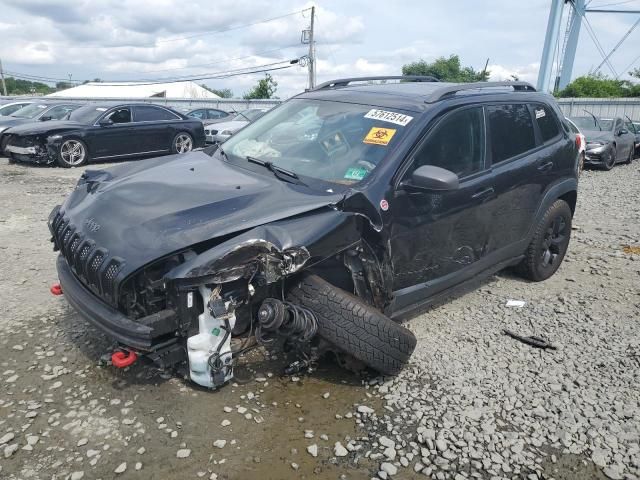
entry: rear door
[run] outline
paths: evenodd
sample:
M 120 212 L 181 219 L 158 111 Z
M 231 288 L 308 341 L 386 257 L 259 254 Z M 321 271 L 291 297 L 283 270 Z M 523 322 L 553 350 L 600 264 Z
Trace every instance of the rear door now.
M 554 180 L 565 170 L 569 175 L 572 167 L 569 148 L 575 147 L 573 142 L 569 145 L 555 114 L 549 107 L 543 104 L 509 103 L 487 106 L 487 117 L 490 149 L 490 162 L 494 177 L 497 198 L 496 207 L 491 214 L 492 229 L 489 250 L 504 260 L 523 253 L 521 244 L 527 237 L 544 194 Z
M 635 134 L 627 128 L 621 118 L 616 118 L 614 131 L 617 147 L 617 161 L 625 161 L 629 158 L 630 152 L 634 149 L 635 143 Z
M 181 119 L 177 115 L 166 109 L 158 106 L 150 105 L 135 105 L 133 108 L 133 118 L 135 134 L 140 143 L 141 153 L 149 153 L 164 152 L 170 150 L 172 140 L 174 131 L 173 124 Z

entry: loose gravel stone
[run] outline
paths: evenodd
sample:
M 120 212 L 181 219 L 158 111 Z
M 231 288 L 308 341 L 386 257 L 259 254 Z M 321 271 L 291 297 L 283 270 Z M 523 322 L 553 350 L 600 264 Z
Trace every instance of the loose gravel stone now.
M 191 450 L 189 449 L 179 449 L 176 454 L 176 457 L 181 459 L 189 457 L 191 454 Z
M 114 473 L 119 474 L 121 474 L 125 472 L 127 468 L 127 464 L 126 462 L 122 462 L 114 471 Z
M 336 442 L 334 446 L 334 455 L 337 457 L 343 457 L 347 455 L 348 454 L 348 450 L 340 443 L 342 442 Z
M 318 447 L 315 443 L 307 447 L 307 452 L 314 457 L 317 457 L 318 455 Z

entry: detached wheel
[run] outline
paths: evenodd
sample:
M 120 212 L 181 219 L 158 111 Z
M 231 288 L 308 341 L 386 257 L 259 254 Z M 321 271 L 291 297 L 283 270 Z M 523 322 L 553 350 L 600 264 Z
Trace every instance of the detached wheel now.
M 179 132 L 174 138 L 172 145 L 172 153 L 187 153 L 193 149 L 193 139 L 189 133 L 183 132 Z
M 369 367 L 386 375 L 397 375 L 408 361 L 417 343 L 415 336 L 408 330 L 351 294 L 332 285 L 316 275 L 305 275 L 289 292 L 288 299 L 313 311 L 318 319 L 318 335 L 336 347 L 339 351 L 349 354 Z
M 88 151 L 85 143 L 77 139 L 70 139 L 63 142 L 60 146 L 58 151 L 57 162 L 58 165 L 64 168 L 78 167 L 86 164 L 89 158 Z
M 525 257 L 518 268 L 519 272 L 523 277 L 536 282 L 546 280 L 554 274 L 562 263 L 567 250 L 570 239 L 572 219 L 572 214 L 569 205 L 563 200 L 556 200 L 545 213 L 537 226 L 531 242 L 525 253 Z
M 615 166 L 617 157 L 617 150 L 615 144 L 611 149 L 609 153 L 609 157 L 607 159 L 602 165 L 602 169 L 608 171 L 609 171 Z

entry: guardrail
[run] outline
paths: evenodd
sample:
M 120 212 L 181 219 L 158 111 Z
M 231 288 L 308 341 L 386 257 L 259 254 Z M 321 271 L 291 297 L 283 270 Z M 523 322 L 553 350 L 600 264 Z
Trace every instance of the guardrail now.
M 100 102 L 119 103 L 135 102 L 138 103 L 152 103 L 171 107 L 182 111 L 205 107 L 215 108 L 226 111 L 238 111 L 253 108 L 271 108 L 282 103 L 283 100 L 277 99 L 253 99 L 249 100 L 241 99 L 194 99 L 153 97 L 147 98 L 97 98 L 75 97 L 38 97 L 39 100 L 62 101 L 76 101 L 92 103 Z M 0 99 L 19 99 L 25 97 L 4 97 L 0 96 Z
M 622 117 L 629 116 L 633 121 L 640 120 L 640 98 L 561 98 L 557 99 L 561 109 L 566 116 L 584 116 L 589 114 L 584 111 L 586 110 L 599 117 Z

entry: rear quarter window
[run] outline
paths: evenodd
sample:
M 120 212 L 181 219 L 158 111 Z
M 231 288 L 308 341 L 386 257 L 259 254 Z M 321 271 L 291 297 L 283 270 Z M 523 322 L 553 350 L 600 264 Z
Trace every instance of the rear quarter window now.
M 487 115 L 490 129 L 490 133 L 492 160 L 493 164 L 499 163 L 522 154 L 533 149 L 536 145 L 533 122 L 528 106 L 525 104 L 507 104 L 505 105 L 495 105 L 487 107 Z
M 559 127 L 554 114 L 549 108 L 542 105 L 532 105 L 535 119 L 541 135 L 542 142 L 545 143 L 557 137 L 560 133 Z

